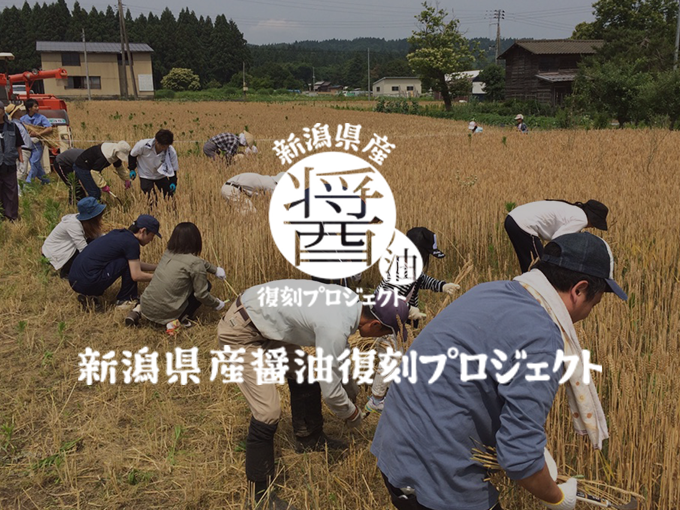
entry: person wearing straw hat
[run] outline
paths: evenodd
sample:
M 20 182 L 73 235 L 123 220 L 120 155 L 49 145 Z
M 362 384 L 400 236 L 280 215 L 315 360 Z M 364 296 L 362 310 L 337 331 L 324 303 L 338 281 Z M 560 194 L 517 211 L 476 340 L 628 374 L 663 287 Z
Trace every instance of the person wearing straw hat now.
M 587 436 L 595 449 L 600 449 L 608 436 L 607 423 L 594 385 L 584 379 L 594 367 L 586 366 L 574 325 L 587 317 L 608 291 L 625 301 L 628 297 L 613 278 L 614 263 L 611 250 L 604 240 L 589 232 L 561 235 L 547 245 L 541 260 L 534 269 L 509 281 L 496 281 L 479 284 L 460 297 L 428 323 L 411 345 L 410 351 L 417 352 L 419 359 L 443 357 L 445 363 L 419 363 L 416 381 L 403 380 L 390 388 L 390 398 L 381 416 L 371 448 L 393 504 L 398 510 L 500 509 L 497 490 L 488 480 L 486 468 L 471 458 L 473 448 L 495 448 L 498 462 L 506 475 L 532 494 L 548 509 L 573 510 L 576 503 L 577 482 L 573 478 L 559 485 L 554 481 L 545 462 L 544 449 L 546 441 L 545 423 L 563 376 L 568 378 L 565 387 L 576 432 Z
M 431 256 L 440 259 L 445 257 L 444 253 L 439 250 L 437 243 L 437 237 L 435 233 L 424 227 L 416 227 L 409 230 L 406 234 L 407 238 L 415 245 L 419 252 L 423 262 L 423 268 L 422 272 L 416 281 L 410 284 L 402 285 L 394 284 L 384 280 L 379 284 L 378 289 L 391 289 L 406 299 L 409 305 L 409 314 L 407 323 L 411 324 L 414 328 L 418 327 L 419 320 L 426 316 L 419 308 L 419 290 L 423 289 L 438 292 L 443 292 L 453 296 L 461 287 L 457 284 L 436 279 L 425 274 L 429 266 Z M 384 408 L 384 402 L 390 383 L 385 380 L 391 372 L 379 372 L 375 374 L 371 390 L 371 394 L 365 406 L 367 412 L 380 414 Z M 390 348 L 396 352 L 403 352 L 401 343 L 397 342 L 393 335 L 380 338 L 377 343 L 378 352 L 384 352 Z
M 480 134 L 483 132 L 483 128 L 481 127 L 474 120 L 469 122 L 468 128 L 470 132 L 470 134 Z
M 116 143 L 102 143 L 91 147 L 85 150 L 76 160 L 73 168 L 81 184 L 89 196 L 100 199 L 102 191 L 109 193 L 110 189 L 101 173 L 108 166 L 113 165 L 119 177 L 125 183 L 125 189 L 131 188 L 131 181 L 128 173 L 121 163 L 127 163 L 130 151 L 130 145 L 125 141 L 120 141 Z
M 523 134 L 528 134 L 529 130 L 527 126 L 524 121 L 524 118 L 522 114 L 517 114 L 515 118 L 516 127 L 519 132 Z
M 156 203 L 156 189 L 160 190 L 165 198 L 172 197 L 176 191 L 177 183 L 177 173 L 179 169 L 177 153 L 172 145 L 174 141 L 174 135 L 170 130 L 162 129 L 156 133 L 154 138 L 141 140 L 131 149 L 128 167 L 130 171 L 130 177 L 133 181 L 139 173 L 140 187 L 152 205 Z
M 344 384 L 338 358 L 349 346 L 348 340 L 357 330 L 362 337 L 379 337 L 391 333 L 406 337 L 405 323 L 408 313 L 408 305 L 390 291 L 377 298 L 373 306 L 363 305 L 358 296 L 348 289 L 334 285 L 325 285 L 307 280 L 281 280 L 250 288 L 238 296 L 218 325 L 219 347 L 226 352 L 240 352 L 244 360 L 242 378 L 238 385 L 252 412 L 246 446 L 245 472 L 258 509 L 293 509 L 269 491 L 275 475 L 274 437 L 281 414 L 281 405 L 276 383 L 259 380 L 255 365 L 259 354 L 269 359 L 275 349 L 289 359 L 281 373 L 281 384 L 285 375 L 290 392 L 292 421 L 297 451 L 324 451 L 326 447 L 330 449 L 346 449 L 346 443 L 328 438 L 323 431 L 321 396 L 334 414 L 352 429 L 360 427 L 363 417 L 361 410 L 355 405 L 358 388 L 353 378 Z M 297 380 L 294 371 L 301 361 L 304 366 L 310 366 L 301 347 L 313 347 L 330 357 L 330 376 L 317 382 L 309 382 L 308 372 Z M 265 301 L 261 297 L 265 292 L 270 295 L 291 291 L 304 296 L 303 301 L 292 307 Z M 329 293 L 355 298 L 330 302 L 326 297 Z
M 77 256 L 86 248 L 89 243 L 102 235 L 102 218 L 106 205 L 100 203 L 93 197 L 85 197 L 77 203 L 78 214 L 70 214 L 63 216 L 60 222 L 52 231 L 46 239 L 42 247 L 42 253 L 59 273 L 61 278 L 68 279 L 70 269 Z
M 159 221 L 152 216 L 143 214 L 139 216 L 128 229 L 116 229 L 91 242 L 74 261 L 69 272 L 69 282 L 73 290 L 79 294 L 78 299 L 85 309 L 94 304 L 95 310 L 101 309 L 100 296 L 121 277 L 121 286 L 117 296 L 117 308 L 131 308 L 138 300 L 138 282 L 147 282 L 151 281 L 156 265 L 140 262 L 140 248 L 152 242 L 155 237 L 161 237 Z
M 257 211 L 250 199 L 254 196 L 273 193 L 274 190 L 279 181 L 285 174 L 285 172 L 281 172 L 275 176 L 263 175 L 257 173 L 249 172 L 236 175 L 228 179 L 222 187 L 221 192 L 222 197 L 229 203 L 237 206 L 242 213 L 250 213 Z
M 11 221 L 15 221 L 19 219 L 18 208 L 18 202 L 19 190 L 17 180 L 17 161 L 22 162 L 23 158 L 21 151 L 23 141 L 19 127 L 13 122 L 5 112 L 4 105 L 0 101 L 0 205 L 2 209 L 4 217 Z
M 17 180 L 19 184 L 19 195 L 21 195 L 21 184 L 27 178 L 30 167 L 29 163 L 33 147 L 33 143 L 29 134 L 26 128 L 20 120 L 22 115 L 25 114 L 26 110 L 24 106 L 20 104 L 10 104 L 4 109 L 10 119 L 15 123 L 21 132 L 23 143 L 21 149 L 22 157 L 21 161 L 17 160 Z
M 39 105 L 36 99 L 27 99 L 24 104 L 27 113 L 20 118 L 21 122 L 28 126 L 33 126 L 28 128 L 32 136 L 33 147 L 30 159 L 31 168 L 27 177 L 26 182 L 31 182 L 33 178 L 38 178 L 42 184 L 46 184 L 50 182 L 42 165 L 42 159 L 44 148 L 43 144 L 38 136 L 43 137 L 51 133 L 53 129 L 51 122 L 43 115 L 39 113 Z
M 533 260 L 539 260 L 543 252 L 543 246 L 542 241 L 550 241 L 559 236 L 569 233 L 579 232 L 585 228 L 596 228 L 604 231 L 608 229 L 607 220 L 608 210 L 607 206 L 597 200 L 589 200 L 585 203 L 579 202 L 573 203 L 561 200 L 545 200 L 525 204 L 515 208 L 507 216 L 503 225 L 517 255 L 522 273 L 527 272 Z
M 255 154 L 258 152 L 253 135 L 249 131 L 245 131 L 237 135 L 230 133 L 221 133 L 212 137 L 204 144 L 203 151 L 205 155 L 214 160 L 218 154 L 222 154 L 226 163 L 230 164 L 245 156 Z M 245 147 L 244 153 L 238 153 L 239 147 Z

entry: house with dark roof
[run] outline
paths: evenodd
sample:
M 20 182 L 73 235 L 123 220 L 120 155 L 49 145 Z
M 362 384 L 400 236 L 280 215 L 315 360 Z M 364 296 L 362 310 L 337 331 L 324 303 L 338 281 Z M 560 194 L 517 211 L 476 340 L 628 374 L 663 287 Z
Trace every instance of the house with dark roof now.
M 518 40 L 498 58 L 506 60 L 506 74 L 505 95 L 506 99 L 532 100 L 553 105 L 559 105 L 563 103 L 565 97 L 571 94 L 573 85 L 578 69 L 578 63 L 586 56 L 594 54 L 605 42 L 601 40 L 581 40 L 559 39 L 557 40 Z
M 64 98 L 87 98 L 88 75 L 92 97 L 105 98 L 118 98 L 125 95 L 126 81 L 128 95 L 133 96 L 133 80 L 137 87 L 139 97 L 153 98 L 154 92 L 151 57 L 153 50 L 148 44 L 129 43 L 134 77 L 131 75 L 127 55 L 123 56 L 120 43 L 80 42 L 36 41 L 36 51 L 40 54 L 43 69 L 64 68 L 68 74 L 68 79 L 52 80 L 44 80 L 45 93 Z M 85 50 L 87 54 L 87 67 L 85 60 Z M 122 72 L 125 63 L 125 73 Z

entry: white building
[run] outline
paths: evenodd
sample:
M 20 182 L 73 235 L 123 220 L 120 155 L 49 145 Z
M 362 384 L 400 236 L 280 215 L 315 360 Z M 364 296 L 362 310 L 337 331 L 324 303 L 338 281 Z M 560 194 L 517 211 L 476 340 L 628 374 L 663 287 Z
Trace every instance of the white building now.
M 414 77 L 385 77 L 378 80 L 372 84 L 372 95 L 377 96 L 402 97 L 419 97 L 422 93 L 421 79 Z

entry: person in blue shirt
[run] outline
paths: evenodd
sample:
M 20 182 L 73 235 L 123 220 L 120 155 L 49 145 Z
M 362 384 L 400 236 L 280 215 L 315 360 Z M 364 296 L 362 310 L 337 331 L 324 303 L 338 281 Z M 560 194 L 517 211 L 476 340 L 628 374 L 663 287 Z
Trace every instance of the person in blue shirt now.
M 38 178 L 44 185 L 50 182 L 45 175 L 46 173 L 42 165 L 42 159 L 44 148 L 42 143 L 34 136 L 47 136 L 53 129 L 51 123 L 45 116 L 39 113 L 39 106 L 37 101 L 33 99 L 29 99 L 24 103 L 27 114 L 21 117 L 21 122 L 27 125 L 37 126 L 29 130 L 32 136 L 33 144 L 30 160 L 31 168 L 26 181 L 30 183 L 33 178 Z
M 79 294 L 79 300 L 84 307 L 94 306 L 95 310 L 101 309 L 100 296 L 121 277 L 121 287 L 118 293 L 116 305 L 121 308 L 129 308 L 137 302 L 139 297 L 137 283 L 151 281 L 156 265 L 140 262 L 140 248 L 150 243 L 156 236 L 161 237 L 159 232 L 160 226 L 157 219 L 149 215 L 140 215 L 128 229 L 116 229 L 93 241 L 75 258 L 69 273 L 69 282 L 73 290 Z
M 623 300 L 628 298 L 612 278 L 613 258 L 607 242 L 589 233 L 575 233 L 558 237 L 546 246 L 542 257 L 533 270 L 511 281 L 495 281 L 478 285 L 452 303 L 423 329 L 410 348 L 419 358 L 444 355 L 445 364 L 437 380 L 429 383 L 439 363 L 418 363 L 416 383 L 405 380 L 393 383 L 371 447 L 394 506 L 400 510 L 499 510 L 498 495 L 482 465 L 471 459 L 471 449 L 480 445 L 496 448 L 498 462 L 508 477 L 539 499 L 545 507 L 556 510 L 573 510 L 576 503 L 576 479 L 557 485 L 546 464 L 544 450 L 547 441 L 544 427 L 562 376 L 562 371 L 553 369 L 558 352 L 578 343 L 573 324 L 587 317 L 606 292 L 613 292 Z M 601 410 L 598 398 L 577 392 L 587 390 L 580 382 L 569 379 L 566 391 L 577 391 L 576 406 L 586 401 Z M 588 434 L 596 449 L 607 436 L 606 423 L 602 412 L 602 418 L 589 416 L 585 429 L 599 430 L 599 444 Z M 529 363 L 543 365 L 542 380 L 526 379 L 536 373 Z M 510 377 L 502 379 L 499 375 L 510 374 L 517 364 L 519 369 Z M 519 363 L 515 355 L 518 351 L 527 355 Z M 483 369 L 480 355 L 491 361 Z

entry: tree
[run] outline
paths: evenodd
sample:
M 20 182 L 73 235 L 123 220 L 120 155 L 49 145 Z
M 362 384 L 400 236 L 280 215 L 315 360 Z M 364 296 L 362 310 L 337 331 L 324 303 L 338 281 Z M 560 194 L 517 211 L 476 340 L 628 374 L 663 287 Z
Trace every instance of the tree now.
M 493 101 L 503 100 L 505 96 L 505 67 L 495 64 L 491 64 L 481 71 L 478 77 L 484 84 L 484 91 L 488 100 Z
M 474 60 L 474 56 L 468 42 L 458 30 L 458 19 L 446 20 L 448 13 L 444 10 L 433 7 L 424 2 L 422 12 L 415 16 L 420 26 L 418 30 L 413 31 L 412 36 L 407 39 L 413 49 L 407 56 L 410 66 L 420 77 L 423 82 L 423 89 L 431 88 L 441 93 L 447 111 L 451 111 L 452 103 L 452 97 L 447 80 L 447 76 L 468 69 Z
M 168 74 L 160 81 L 163 88 L 175 91 L 194 90 L 200 90 L 200 81 L 199 76 L 194 73 L 191 69 L 183 68 L 172 68 Z
M 647 83 L 641 88 L 641 104 L 645 111 L 652 113 L 660 117 L 667 117 L 670 130 L 678 128 L 677 124 L 680 119 L 680 70 L 671 70 L 658 74 L 654 80 Z

